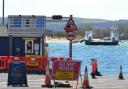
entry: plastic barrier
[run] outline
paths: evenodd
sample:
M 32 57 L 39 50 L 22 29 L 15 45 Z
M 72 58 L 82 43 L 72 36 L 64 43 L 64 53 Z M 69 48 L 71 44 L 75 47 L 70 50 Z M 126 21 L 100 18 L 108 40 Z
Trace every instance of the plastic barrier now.
M 60 61 L 64 60 L 65 59 L 61 57 L 57 59 L 59 60 Z
M 35 58 L 26 58 L 25 61 L 27 69 L 28 70 L 37 70 L 39 65 L 38 62 L 37 63 Z
M 10 63 L 14 61 L 21 61 L 25 63 L 26 65 L 27 73 L 30 73 L 28 72 L 33 73 L 45 73 L 47 64 L 48 64 L 48 58 L 40 58 L 42 57 L 38 58 L 24 57 L 20 57 L 8 56 L 10 57 L 6 56 L 0 56 L 0 72 L 6 71 L 5 72 L 9 69 L 9 67 Z M 58 58 L 57 59 L 58 61 Z
M 43 58 L 32 58 L 28 57 L 24 59 L 26 65 L 27 73 L 43 73 L 43 70 L 44 72 L 46 67 L 47 61 L 47 59 Z
M 47 62 L 48 64 L 48 59 L 46 58 L 42 58 L 40 67 L 42 71 L 43 70 L 46 70 Z
M 67 60 L 68 61 L 72 61 L 72 58 L 63 58 L 61 57 L 57 59 L 60 61 Z
M 66 58 L 67 61 L 72 61 L 72 58 Z
M 53 62 L 54 61 L 58 61 L 56 60 L 60 61 L 67 60 L 68 61 L 72 61 L 72 58 L 64 58 L 60 57 L 58 58 L 49 58 L 49 60 Z
M 0 59 L 0 72 L 6 72 L 7 68 L 7 61 L 8 57 L 6 56 L 1 56 Z
M 10 63 L 14 61 L 14 56 L 9 56 L 7 60 L 7 71 L 9 68 Z
M 55 61 L 59 59 L 57 58 L 51 58 L 51 61 Z

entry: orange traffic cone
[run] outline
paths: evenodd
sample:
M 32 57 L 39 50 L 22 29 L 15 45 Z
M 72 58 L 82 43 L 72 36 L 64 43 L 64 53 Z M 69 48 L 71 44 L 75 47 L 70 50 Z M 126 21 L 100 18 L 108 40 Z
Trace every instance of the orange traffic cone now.
M 122 64 L 120 67 L 119 79 L 123 79 L 122 80 L 124 79 L 122 69 Z
M 102 76 L 102 75 L 98 70 L 98 64 L 97 59 L 94 59 L 94 63 L 96 64 L 96 68 L 95 75 L 98 76 Z
M 85 68 L 84 80 L 83 81 L 82 88 L 85 88 L 83 89 L 88 88 L 90 89 L 88 78 L 88 74 L 87 65 Z
M 96 63 L 94 62 L 92 62 L 91 66 L 92 64 L 92 70 L 91 75 L 93 79 L 96 79 L 95 75 L 96 76 L 95 74 L 96 70 Z
M 47 64 L 46 68 L 45 81 L 45 85 L 51 85 L 51 81 L 50 72 L 49 66 Z
M 53 85 L 51 85 L 51 82 L 50 71 L 49 65 L 47 64 L 46 68 L 45 81 L 44 80 L 45 84 L 46 85 L 42 85 L 42 87 L 53 87 Z

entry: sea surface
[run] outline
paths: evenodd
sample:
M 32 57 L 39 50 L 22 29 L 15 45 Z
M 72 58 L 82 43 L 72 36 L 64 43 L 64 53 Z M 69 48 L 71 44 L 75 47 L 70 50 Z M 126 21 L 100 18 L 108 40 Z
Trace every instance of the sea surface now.
M 116 46 L 102 46 L 104 45 L 96 46 L 92 46 L 86 45 L 83 43 L 73 43 L 72 48 L 72 55 L 73 60 L 80 60 L 82 61 L 81 70 L 81 74 L 84 74 L 84 69 L 86 65 L 88 68 L 88 72 L 90 75 L 91 71 L 91 59 L 94 58 L 98 60 L 98 70 L 99 70 L 101 74 L 106 75 L 117 75 L 118 77 L 119 73 L 120 65 L 122 65 L 123 69 L 123 73 L 126 75 L 128 75 L 128 42 L 123 42 Z M 49 53 L 49 57 L 62 57 L 66 58 L 69 57 L 69 43 L 67 42 L 50 42 L 48 43 L 49 47 L 48 49 Z

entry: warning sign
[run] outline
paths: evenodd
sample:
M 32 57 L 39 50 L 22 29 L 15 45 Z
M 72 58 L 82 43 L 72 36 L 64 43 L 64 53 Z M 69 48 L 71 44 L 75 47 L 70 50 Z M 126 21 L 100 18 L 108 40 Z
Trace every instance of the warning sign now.
M 53 69 L 52 74 L 52 79 L 59 80 L 78 80 L 79 78 L 81 63 L 81 61 L 54 61 L 53 66 L 53 67 L 52 71 Z
M 56 75 L 55 79 L 58 80 L 74 80 L 75 72 L 73 71 L 56 71 Z
M 72 14 L 67 22 L 66 26 L 65 26 L 64 30 L 68 31 L 77 30 L 77 28 L 72 18 L 74 18 L 72 16 Z

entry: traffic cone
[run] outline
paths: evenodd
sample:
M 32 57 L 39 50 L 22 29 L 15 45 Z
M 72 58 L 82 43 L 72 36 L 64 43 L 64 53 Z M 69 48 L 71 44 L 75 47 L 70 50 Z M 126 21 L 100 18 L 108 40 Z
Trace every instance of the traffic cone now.
M 51 81 L 50 72 L 49 66 L 47 64 L 46 68 L 45 81 L 45 85 L 51 85 Z
M 119 79 L 123 79 L 122 80 L 124 79 L 122 69 L 122 64 L 120 67 Z
M 54 86 L 52 85 L 51 84 L 50 69 L 48 63 L 46 67 L 46 68 L 45 81 L 44 80 L 45 84 L 46 85 L 42 85 L 42 87 L 49 87 L 50 88 Z
M 91 66 L 92 64 L 92 70 L 91 75 L 93 79 L 96 79 L 95 74 L 96 70 L 96 66 L 95 62 L 92 62 Z
M 84 79 L 82 84 L 82 88 L 86 89 L 86 88 L 90 89 L 88 77 L 88 72 L 87 67 L 86 65 L 85 70 Z
M 98 63 L 96 59 L 94 59 L 94 63 L 96 64 L 96 68 L 95 75 L 98 76 L 102 76 L 102 75 L 98 70 Z

